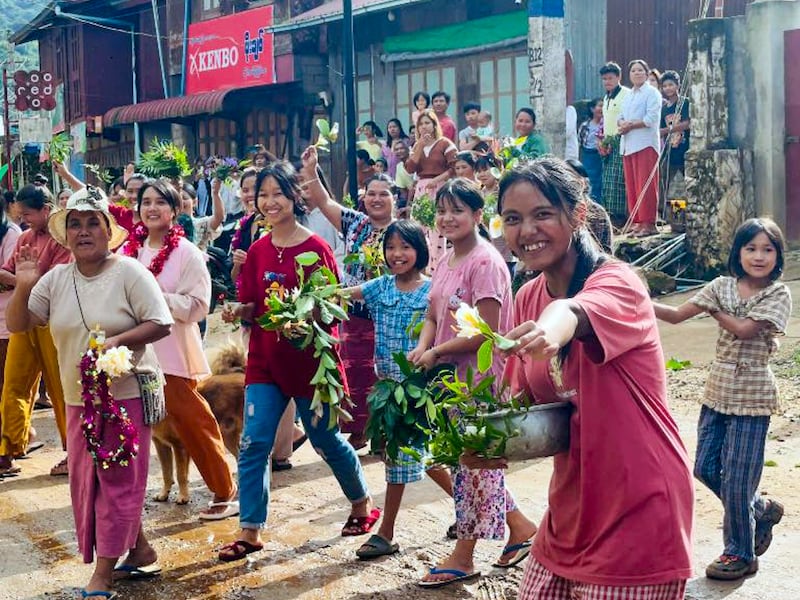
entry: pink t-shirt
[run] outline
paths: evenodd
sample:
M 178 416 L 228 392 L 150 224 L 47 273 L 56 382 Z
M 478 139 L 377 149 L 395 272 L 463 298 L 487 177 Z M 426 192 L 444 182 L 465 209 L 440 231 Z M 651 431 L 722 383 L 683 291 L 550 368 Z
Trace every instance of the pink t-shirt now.
M 688 456 L 667 406 L 664 360 L 652 304 L 643 283 L 626 264 L 611 261 L 590 275 L 582 291 L 573 298 L 585 312 L 594 330 L 593 338 L 573 342 L 561 372 L 561 386 L 551 374 L 551 362 L 509 358 L 505 374 L 513 393 L 524 391 L 539 404 L 567 399 L 575 405 L 571 423 L 569 451 L 554 456 L 554 470 L 549 489 L 549 505 L 534 543 L 534 557 L 547 568 L 563 578 L 604 586 L 630 586 L 664 583 L 691 577 L 691 539 L 693 512 L 693 485 Z M 553 299 L 548 293 L 543 275 L 523 286 L 515 298 L 515 323 L 536 319 Z
M 175 322 L 172 327 L 170 335 L 153 343 L 160 365 L 164 373 L 189 379 L 202 379 L 210 374 L 210 369 L 202 347 L 202 340 L 198 324 L 208 313 L 211 291 L 210 277 L 204 256 L 196 246 L 185 238 L 181 238 L 178 247 L 173 250 L 165 264 L 163 270 L 156 278 Z M 139 251 L 138 261 L 148 267 L 159 250 L 150 248 L 146 241 Z
M 448 250 L 442 257 L 432 278 L 429 312 L 436 318 L 437 328 L 433 345 L 441 344 L 457 336 L 453 328 L 456 324 L 453 314 L 462 302 L 474 307 L 482 299 L 494 299 L 500 303 L 499 333 L 506 333 L 512 326 L 512 303 L 510 274 L 502 257 L 491 244 L 481 238 L 475 248 L 454 267 L 450 266 L 453 256 L 453 250 Z M 477 369 L 477 353 L 472 352 L 463 354 L 442 356 L 440 362 L 455 364 L 458 368 L 459 375 L 463 377 L 468 366 Z M 495 353 L 491 372 L 499 380 L 503 372 L 504 360 L 500 354 Z
M 0 245 L 0 264 L 4 264 L 11 259 L 16 250 L 16 243 L 21 234 L 21 230 L 16 224 L 9 222 L 7 230 Z M 14 290 L 10 289 L 0 293 L 0 339 L 8 339 L 10 334 L 7 328 L 5 312 L 9 300 Z

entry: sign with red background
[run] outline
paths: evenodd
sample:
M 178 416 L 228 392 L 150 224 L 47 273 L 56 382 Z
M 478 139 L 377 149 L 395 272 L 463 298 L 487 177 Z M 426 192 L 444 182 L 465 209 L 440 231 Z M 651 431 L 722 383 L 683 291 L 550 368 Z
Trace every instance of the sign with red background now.
M 273 23 L 273 7 L 272 5 L 190 25 L 186 69 L 187 74 L 186 89 L 187 94 L 275 83 L 273 34 L 266 31 Z

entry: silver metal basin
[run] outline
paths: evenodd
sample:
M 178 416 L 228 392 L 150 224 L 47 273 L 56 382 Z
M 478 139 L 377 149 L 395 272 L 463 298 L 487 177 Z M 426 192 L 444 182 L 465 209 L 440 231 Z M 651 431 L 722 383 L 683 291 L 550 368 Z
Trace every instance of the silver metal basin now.
M 568 402 L 559 402 L 531 406 L 526 410 L 507 410 L 491 413 L 485 416 L 493 426 L 510 433 L 519 431 L 519 435 L 508 440 L 504 456 L 512 461 L 546 457 L 567 451 L 569 447 L 570 418 L 572 411 L 572 404 Z

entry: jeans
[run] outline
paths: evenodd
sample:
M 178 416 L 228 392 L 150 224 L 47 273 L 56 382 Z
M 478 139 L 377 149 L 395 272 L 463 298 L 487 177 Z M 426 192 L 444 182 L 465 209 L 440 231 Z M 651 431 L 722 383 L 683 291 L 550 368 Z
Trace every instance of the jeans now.
M 238 461 L 240 508 L 240 527 L 250 529 L 263 529 L 268 517 L 270 478 L 269 458 L 272 451 L 279 422 L 287 406 L 289 400 L 275 384 L 249 384 L 245 390 L 245 405 L 243 431 Z M 324 415 L 316 424 L 312 424 L 314 414 L 310 407 L 310 399 L 295 398 L 296 405 L 308 437 L 315 450 L 330 467 L 344 494 L 352 504 L 368 499 L 369 493 L 360 462 L 354 449 L 345 441 L 338 428 L 328 429 L 329 406 L 324 404 Z

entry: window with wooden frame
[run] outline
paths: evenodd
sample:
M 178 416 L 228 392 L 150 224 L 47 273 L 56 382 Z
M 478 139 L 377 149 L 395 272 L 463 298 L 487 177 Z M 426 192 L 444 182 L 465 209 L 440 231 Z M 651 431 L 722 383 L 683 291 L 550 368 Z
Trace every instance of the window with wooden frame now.
M 199 156 L 205 159 L 212 156 L 237 156 L 237 126 L 236 122 L 231 120 L 218 118 L 210 118 L 198 121 L 197 138 L 198 150 Z
M 514 136 L 514 118 L 517 111 L 523 107 L 530 106 L 530 82 L 527 55 L 503 57 L 479 61 L 479 78 L 480 102 L 483 110 L 488 111 L 492 116 L 492 124 L 496 134 Z
M 413 104 L 413 96 L 421 90 L 429 95 L 441 90 L 447 92 L 451 97 L 448 114 L 456 121 L 457 100 L 455 67 L 442 67 L 440 68 L 424 68 L 401 71 L 396 74 L 396 114 L 403 124 L 407 132 L 411 124 L 411 115 L 417 109 Z

